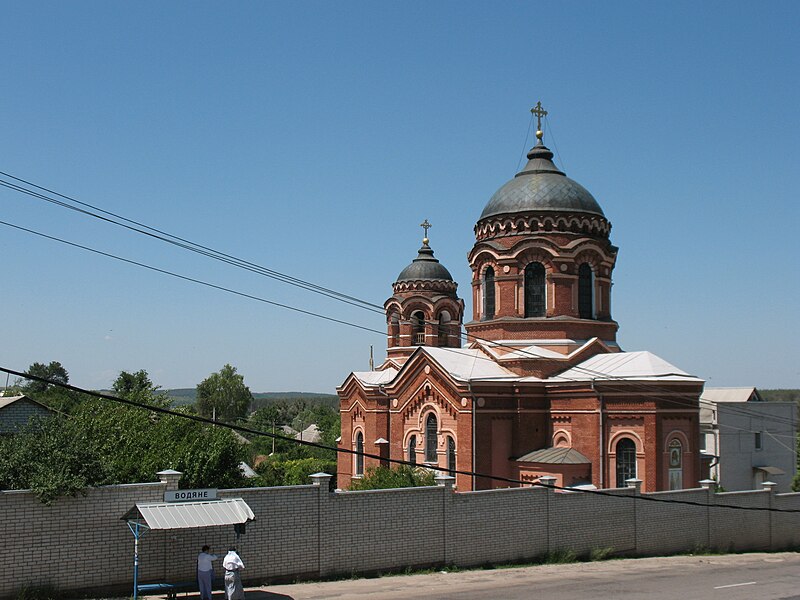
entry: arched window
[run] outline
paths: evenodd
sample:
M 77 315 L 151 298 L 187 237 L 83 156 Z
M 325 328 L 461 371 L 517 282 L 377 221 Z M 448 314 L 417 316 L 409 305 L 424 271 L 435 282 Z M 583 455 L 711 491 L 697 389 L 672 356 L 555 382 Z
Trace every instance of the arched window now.
M 364 471 L 364 458 L 363 454 L 364 450 L 364 440 L 362 432 L 358 432 L 356 438 L 355 449 L 357 453 L 355 457 L 355 475 L 363 475 Z
M 627 487 L 626 480 L 636 478 L 637 473 L 636 468 L 636 447 L 634 441 L 628 438 L 623 438 L 617 443 L 616 450 L 616 487 L 620 488 Z
M 682 451 L 682 445 L 679 440 L 673 439 L 669 444 L 668 450 L 669 452 L 668 462 L 669 466 L 669 490 L 678 490 L 683 489 Z
M 579 266 L 578 273 L 578 299 L 579 317 L 583 319 L 594 319 L 594 276 L 591 266 L 587 263 L 583 263 Z
M 546 315 L 545 269 L 541 263 L 535 262 L 527 265 L 524 272 L 524 299 L 525 317 L 542 317 Z
M 434 463 L 438 462 L 437 453 L 438 440 L 437 433 L 437 420 L 435 415 L 432 413 L 427 416 L 425 430 L 425 462 Z
M 415 435 L 413 435 L 409 438 L 408 447 L 408 461 L 413 464 L 416 464 L 416 447 L 417 439 Z
M 390 342 L 389 340 L 390 347 L 398 347 L 400 344 L 400 336 L 399 317 L 398 313 L 394 312 L 390 315 L 389 322 L 389 334 Z
M 445 310 L 440 314 L 438 322 L 438 347 L 449 347 L 449 337 L 451 326 L 450 322 L 451 318 L 449 312 Z
M 495 315 L 495 296 L 494 271 L 492 267 L 488 267 L 484 272 L 483 289 L 483 319 L 488 320 L 493 319 Z
M 448 435 L 447 442 L 447 467 L 451 474 L 456 470 L 456 447 L 454 439 Z
M 423 311 L 416 311 L 411 315 L 412 333 L 412 340 L 414 345 L 425 345 L 425 319 Z

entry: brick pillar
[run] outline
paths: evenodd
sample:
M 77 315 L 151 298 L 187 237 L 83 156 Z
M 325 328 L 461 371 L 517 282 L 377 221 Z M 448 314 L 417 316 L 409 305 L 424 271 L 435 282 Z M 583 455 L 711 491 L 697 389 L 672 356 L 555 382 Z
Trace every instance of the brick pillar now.
M 172 469 L 169 469 L 156 473 L 161 482 L 165 484 L 165 491 L 174 491 L 178 489 L 179 483 L 183 473 Z
M 641 489 L 643 481 L 639 479 L 635 478 L 631 478 L 626 480 L 625 482 L 628 488 L 633 488 L 635 495 L 641 495 Z
M 543 487 L 553 489 L 552 486 L 554 486 L 557 480 L 556 477 L 550 476 L 542 476 L 538 478 L 539 485 L 535 487 Z
M 317 535 L 317 569 L 320 577 L 331 574 L 333 557 L 335 556 L 335 538 L 331 527 L 330 503 L 333 495 L 330 491 L 330 482 L 332 475 L 322 472 L 318 472 L 309 476 L 313 487 L 317 488 L 317 508 L 315 516 Z
M 706 490 L 707 494 L 707 505 L 711 505 L 715 503 L 715 497 L 717 482 L 711 478 L 698 481 L 702 488 Z M 707 548 L 712 549 L 712 526 L 710 509 L 707 509 L 706 517 L 707 529 Z

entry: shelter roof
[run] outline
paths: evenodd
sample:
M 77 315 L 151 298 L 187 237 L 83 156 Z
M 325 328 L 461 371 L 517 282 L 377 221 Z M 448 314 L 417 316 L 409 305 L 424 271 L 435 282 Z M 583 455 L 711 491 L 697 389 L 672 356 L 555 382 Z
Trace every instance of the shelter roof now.
M 121 518 L 127 521 L 144 520 L 149 529 L 173 529 L 218 526 L 244 523 L 255 519 L 254 513 L 242 498 L 191 502 L 138 503 Z

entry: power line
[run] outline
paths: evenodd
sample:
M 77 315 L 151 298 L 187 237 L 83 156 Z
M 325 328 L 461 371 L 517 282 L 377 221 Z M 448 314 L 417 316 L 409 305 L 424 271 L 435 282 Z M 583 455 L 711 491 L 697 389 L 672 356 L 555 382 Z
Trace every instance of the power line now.
M 339 301 L 383 314 L 382 306 L 297 278 L 194 242 L 78 200 L 0 171 L 0 174 L 68 200 L 86 208 L 81 208 L 13 183 L 0 179 L 0 186 L 13 190 L 95 219 L 124 228 L 128 230 L 212 259 L 280 281 Z
M 332 317 L 280 303 L 176 273 L 79 244 L 0 220 L 0 224 L 44 238 L 156 272 L 201 285 L 289 310 L 381 335 L 385 335 L 384 331 L 377 330 Z M 569 368 L 603 379 L 605 390 L 619 391 L 642 390 L 649 391 L 653 389 L 663 394 L 663 388 L 629 380 L 577 365 Z M 496 346 L 512 349 L 521 354 L 547 362 L 561 362 L 560 359 L 542 356 L 526 349 L 481 338 L 467 332 L 459 335 L 467 340 L 491 343 Z M 690 408 L 694 407 L 694 397 L 686 394 L 686 402 L 664 397 L 657 397 L 652 399 L 671 403 Z M 610 388 L 605 381 L 621 381 L 627 384 L 625 388 Z M 765 419 L 793 425 L 792 421 L 776 417 L 760 416 Z M 475 359 L 485 360 L 497 365 L 494 360 L 487 356 L 476 355 Z M 561 378 L 574 383 L 587 383 L 581 379 Z M 751 417 L 755 415 L 739 408 L 738 413 Z M 457 352 L 460 349 L 443 347 L 442 350 Z M 700 401 L 716 407 L 716 404 L 701 399 Z M 727 407 L 732 413 L 738 410 Z
M 2 175 L 87 208 L 80 208 L 16 184 L 0 180 L 0 185 L 56 205 L 146 236 L 267 277 L 379 314 L 385 314 L 382 306 L 302 280 L 213 249 L 84 202 L 7 173 L 0 171 Z M 292 310 L 384 335 L 384 332 L 352 324 L 341 320 L 260 298 L 190 278 L 141 263 L 99 251 L 88 247 L 7 223 L 2 223 L 34 234 L 159 272 L 202 284 Z M 499 347 L 512 349 L 518 353 L 547 362 L 562 362 L 556 358 L 543 356 L 526 349 L 481 338 L 472 334 L 459 332 L 459 336 L 467 341 L 487 342 Z M 627 379 L 592 370 L 580 365 L 567 367 L 606 380 L 626 381 L 626 389 L 654 389 L 662 391 L 659 387 L 638 382 L 634 385 Z M 767 420 L 795 425 L 792 421 L 772 416 L 760 416 Z M 688 402 L 694 405 L 694 397 L 687 395 Z M 423 321 L 427 324 L 440 325 L 434 321 Z M 679 401 L 662 398 L 662 400 L 675 403 Z M 479 357 L 495 363 L 490 357 Z M 740 414 L 754 416 L 740 410 Z M 574 383 L 581 381 L 573 378 Z
M 384 335 L 383 331 L 376 330 L 339 319 L 277 302 L 198 279 L 182 275 L 147 264 L 122 257 L 73 242 L 0 220 L 0 224 L 44 238 L 74 247 L 119 261 L 143 268 L 166 275 L 253 300 L 328 321 L 337 323 L 369 332 Z
M 420 467 L 415 463 L 400 459 L 395 459 L 342 447 L 331 447 L 320 443 L 292 438 L 239 425 L 212 420 L 199 416 L 176 411 L 167 408 L 146 404 L 115 396 L 81 388 L 0 366 L 0 371 L 17 376 L 106 400 L 131 406 L 149 411 L 187 419 L 206 424 L 220 426 L 243 433 L 286 441 L 315 448 L 375 459 L 382 462 L 415 467 Z M 667 499 L 650 496 L 635 495 L 631 496 L 617 494 L 602 490 L 578 490 L 550 484 L 539 483 L 537 485 L 551 489 L 576 493 L 584 493 L 615 498 L 695 506 L 706 508 L 721 508 L 734 510 L 761 511 L 784 513 L 800 513 L 800 509 L 786 509 L 766 508 L 704 503 L 684 500 Z M 470 471 L 425 465 L 425 468 L 446 473 L 459 474 L 526 486 L 531 483 L 517 479 Z

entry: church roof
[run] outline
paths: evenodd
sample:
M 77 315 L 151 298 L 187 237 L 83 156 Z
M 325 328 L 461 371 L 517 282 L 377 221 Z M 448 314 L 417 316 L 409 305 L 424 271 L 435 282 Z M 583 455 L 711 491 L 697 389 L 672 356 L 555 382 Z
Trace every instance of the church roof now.
M 553 447 L 537 450 L 529 453 L 516 459 L 516 461 L 521 462 L 541 463 L 550 464 L 590 464 L 591 462 L 588 458 L 575 449 L 567 447 Z
M 627 352 L 600 354 L 594 356 L 550 379 L 554 382 L 569 381 L 586 381 L 611 379 L 618 380 L 646 380 L 669 381 L 703 382 L 702 380 L 685 372 L 661 358 L 647 351 Z
M 702 380 L 683 371 L 648 351 L 603 353 L 594 356 L 557 375 L 547 378 L 532 376 L 521 376 L 502 366 L 497 357 L 489 356 L 482 348 L 446 348 L 419 346 L 412 357 L 420 353 L 427 355 L 455 380 L 463 382 L 487 381 L 563 383 L 577 381 L 605 380 L 702 382 Z M 395 381 L 400 371 L 392 367 L 379 371 L 354 372 L 353 376 L 363 385 L 369 387 L 389 385 Z
M 428 280 L 439 280 L 454 281 L 448 270 L 433 256 L 433 251 L 428 244 L 426 238 L 418 252 L 418 256 L 406 267 L 402 270 L 397 279 L 397 282 L 405 281 Z
M 553 153 L 540 141 L 528 154 L 528 163 L 514 178 L 506 183 L 494 194 L 485 207 L 479 220 L 496 215 L 515 213 L 547 211 L 572 212 L 581 212 L 594 214 L 604 217 L 602 209 L 590 192 L 559 170 L 552 161 Z
M 495 379 L 500 380 L 511 380 L 518 379 L 518 375 L 503 367 L 479 349 L 425 347 L 421 346 L 422 351 L 430 356 L 446 371 L 455 379 L 462 381 Z
M 394 379 L 398 372 L 398 370 L 392 367 L 379 371 L 353 372 L 353 375 L 363 384 L 367 386 L 374 386 L 385 385 L 389 383 Z

